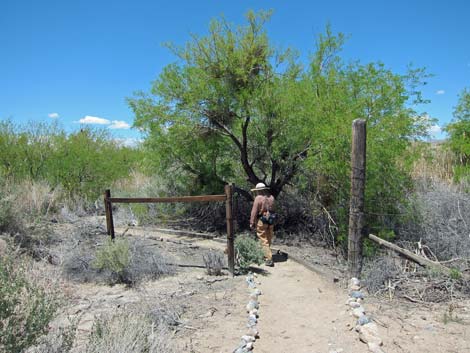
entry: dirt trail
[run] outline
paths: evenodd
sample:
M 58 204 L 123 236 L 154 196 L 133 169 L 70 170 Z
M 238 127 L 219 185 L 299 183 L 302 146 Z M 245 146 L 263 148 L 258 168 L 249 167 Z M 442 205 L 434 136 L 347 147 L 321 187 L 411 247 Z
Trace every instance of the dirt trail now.
M 260 339 L 256 341 L 255 353 L 279 353 L 294 352 L 303 353 L 328 352 L 338 350 L 351 353 L 367 352 L 367 347 L 359 341 L 357 335 L 354 330 L 350 331 L 348 324 L 353 324 L 353 318 L 347 313 L 345 304 L 346 292 L 328 281 L 297 263 L 289 260 L 287 262 L 277 263 L 273 269 L 268 269 L 268 276 L 258 276 L 259 288 L 264 292 L 260 299 L 260 318 L 259 323 Z

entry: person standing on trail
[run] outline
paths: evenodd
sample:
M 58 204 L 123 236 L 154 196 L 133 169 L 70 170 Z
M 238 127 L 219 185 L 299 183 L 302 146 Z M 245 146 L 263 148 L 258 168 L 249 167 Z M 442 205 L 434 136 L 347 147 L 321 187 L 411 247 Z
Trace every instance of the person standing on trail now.
M 250 190 L 256 194 L 251 212 L 250 223 L 250 229 L 256 229 L 257 236 L 262 244 L 265 255 L 266 266 L 274 267 L 274 263 L 272 259 L 271 245 L 273 237 L 273 231 L 275 218 L 274 207 L 275 198 L 271 195 L 270 190 L 264 183 L 258 183 L 254 189 Z

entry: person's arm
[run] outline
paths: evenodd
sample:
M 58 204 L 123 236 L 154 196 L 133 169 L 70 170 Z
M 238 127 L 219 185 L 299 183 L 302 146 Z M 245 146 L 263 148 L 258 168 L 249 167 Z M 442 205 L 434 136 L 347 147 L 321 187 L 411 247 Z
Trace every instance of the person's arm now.
M 250 221 L 250 228 L 254 228 L 256 224 L 256 221 L 258 216 L 260 200 L 259 196 L 257 196 L 254 201 L 253 204 L 251 212 Z

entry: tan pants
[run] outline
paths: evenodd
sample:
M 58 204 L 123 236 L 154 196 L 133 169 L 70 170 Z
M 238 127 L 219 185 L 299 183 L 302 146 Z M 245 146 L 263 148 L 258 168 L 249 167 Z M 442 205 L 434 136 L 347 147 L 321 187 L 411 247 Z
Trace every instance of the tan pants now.
M 273 238 L 273 225 L 270 225 L 266 223 L 264 223 L 260 220 L 258 220 L 256 228 L 257 235 L 260 241 L 264 251 L 266 260 L 272 260 L 272 253 L 270 248 Z

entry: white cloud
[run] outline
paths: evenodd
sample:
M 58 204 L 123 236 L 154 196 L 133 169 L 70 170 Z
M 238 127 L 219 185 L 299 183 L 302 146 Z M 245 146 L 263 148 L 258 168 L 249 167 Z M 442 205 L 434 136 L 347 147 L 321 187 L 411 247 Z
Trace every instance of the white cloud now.
M 435 136 L 441 133 L 442 132 L 442 128 L 438 125 L 432 125 L 428 130 L 429 135 L 434 136 Z
M 79 120 L 78 122 L 84 124 L 89 124 L 108 125 L 112 123 L 107 119 L 102 118 L 98 117 L 89 116 L 85 116 L 85 117 Z
M 130 127 L 130 126 L 127 122 L 123 121 L 121 121 L 113 120 L 111 125 L 108 127 L 111 129 L 129 129 Z
M 437 95 L 441 95 L 445 94 L 445 90 L 437 90 L 436 93 Z
M 49 116 L 47 117 L 54 119 L 58 118 L 61 116 L 57 113 L 51 113 L 47 115 Z

